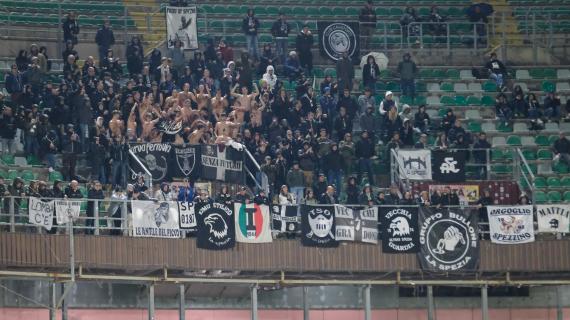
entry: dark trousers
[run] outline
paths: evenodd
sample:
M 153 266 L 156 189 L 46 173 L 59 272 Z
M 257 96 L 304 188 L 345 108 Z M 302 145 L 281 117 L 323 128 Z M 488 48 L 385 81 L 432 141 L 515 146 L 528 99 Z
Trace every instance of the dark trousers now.
M 363 171 L 367 171 L 368 177 L 368 183 L 373 186 L 374 182 L 372 167 L 372 159 L 362 158 L 360 160 L 359 158 L 358 166 L 357 181 L 361 181 Z
M 312 72 L 313 66 L 313 57 L 311 52 L 309 50 L 308 52 L 300 51 L 299 56 L 301 68 L 303 68 L 307 77 Z
M 62 173 L 65 180 L 68 181 L 75 179 L 76 173 L 76 169 L 77 155 L 73 153 L 64 153 L 63 156 L 63 168 Z

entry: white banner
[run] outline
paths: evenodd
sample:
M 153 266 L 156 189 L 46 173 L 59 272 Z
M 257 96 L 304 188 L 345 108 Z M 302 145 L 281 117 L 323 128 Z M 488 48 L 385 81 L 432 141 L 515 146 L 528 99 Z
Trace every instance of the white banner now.
M 133 228 L 133 235 L 136 237 L 150 237 L 173 238 L 180 238 L 181 232 L 180 233 L 179 221 L 178 202 L 140 201 L 133 200 L 135 201 L 131 201 L 132 208 Z
M 183 49 L 198 49 L 197 24 L 196 25 L 197 15 L 197 11 L 196 7 L 169 7 L 166 8 L 167 40 L 168 48 L 173 48 L 177 39 L 183 42 Z
M 553 204 L 549 205 L 537 205 L 536 208 L 537 208 L 538 232 L 545 233 L 568 233 L 570 228 L 570 205 L 564 205 Z
M 54 206 L 55 200 L 45 202 L 40 199 L 33 197 L 29 197 L 29 223 L 46 228 L 48 231 L 52 229 L 53 224 Z
M 419 180 L 432 180 L 431 150 L 397 150 L 400 179 Z
M 195 208 L 194 203 L 190 202 L 178 202 L 179 215 L 180 219 L 180 229 L 196 229 L 197 225 L 195 213 Z
M 68 223 L 70 217 L 74 219 L 78 218 L 80 214 L 81 204 L 82 201 L 76 200 L 55 200 L 55 208 L 57 224 L 60 225 Z
M 493 243 L 502 244 L 516 244 L 532 242 L 535 240 L 533 222 L 533 209 L 532 205 L 525 205 L 523 206 L 487 206 L 487 210 L 490 229 L 490 238 Z
M 335 220 L 336 226 L 335 239 L 338 241 L 356 241 L 375 244 L 378 243 L 378 207 L 372 207 L 364 209 L 352 209 L 348 207 L 340 205 L 335 205 Z
M 269 207 L 265 205 L 249 204 L 234 203 L 234 208 L 236 240 L 239 242 L 248 243 L 268 243 L 272 242 L 271 229 L 271 217 L 269 211 Z

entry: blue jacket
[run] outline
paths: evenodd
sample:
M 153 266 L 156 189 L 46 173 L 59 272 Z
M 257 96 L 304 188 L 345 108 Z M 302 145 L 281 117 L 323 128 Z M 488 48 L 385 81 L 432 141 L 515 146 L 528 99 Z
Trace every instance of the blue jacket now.
M 181 187 L 179 188 L 178 201 L 185 202 L 191 202 L 193 201 L 195 196 L 194 193 L 194 189 L 192 186 L 188 186 L 186 187 Z

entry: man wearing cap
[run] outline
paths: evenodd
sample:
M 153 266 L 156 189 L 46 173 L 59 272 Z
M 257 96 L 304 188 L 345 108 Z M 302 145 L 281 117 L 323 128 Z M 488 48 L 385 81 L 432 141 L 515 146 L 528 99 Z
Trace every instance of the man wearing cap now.
M 287 50 L 288 36 L 291 28 L 289 24 L 286 20 L 285 14 L 283 12 L 279 12 L 279 18 L 273 24 L 271 28 L 271 34 L 273 35 L 276 45 L 276 51 L 281 63 L 285 62 Z
M 285 71 L 291 82 L 292 81 L 298 79 L 301 75 L 302 71 L 300 63 L 298 57 L 297 53 L 295 51 L 291 51 L 288 56 L 289 57 L 285 60 L 284 67 Z
M 415 96 L 415 79 L 418 72 L 418 69 L 414 61 L 411 60 L 411 56 L 409 53 L 405 53 L 402 61 L 398 65 L 397 71 L 400 77 L 402 94 L 409 97 L 414 98 Z
M 307 74 L 311 74 L 313 67 L 313 58 L 311 50 L 314 41 L 313 36 L 309 28 L 307 23 L 305 23 L 301 31 L 297 36 L 296 41 L 296 50 L 299 55 L 300 64 L 301 66 Z
M 417 141 L 414 146 L 415 149 L 429 149 L 428 141 L 428 137 L 427 134 L 423 133 L 422 133 Z
M 248 204 L 251 202 L 251 198 L 249 194 L 247 192 L 247 188 L 244 186 L 243 185 L 240 189 L 240 191 L 235 195 L 234 200 L 237 203 Z

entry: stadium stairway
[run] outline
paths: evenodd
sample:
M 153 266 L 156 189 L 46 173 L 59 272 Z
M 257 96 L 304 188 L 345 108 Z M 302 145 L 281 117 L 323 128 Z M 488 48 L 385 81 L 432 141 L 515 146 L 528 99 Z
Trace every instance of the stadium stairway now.
M 490 32 L 490 43 L 492 48 L 496 47 L 502 43 L 502 34 L 505 33 L 506 41 L 508 45 L 523 45 L 523 36 L 518 27 L 518 23 L 513 13 L 514 11 L 507 0 L 490 0 L 488 3 L 494 6 L 495 12 L 496 26 L 495 32 Z M 504 24 L 500 21 L 504 15 Z
M 164 42 L 164 36 L 166 32 L 166 25 L 164 16 L 164 12 L 159 11 L 161 8 L 160 3 L 154 0 L 123 0 L 124 7 L 127 7 L 128 12 L 135 24 L 137 31 L 144 33 L 144 39 L 142 39 L 145 50 L 145 55 L 148 55 L 155 48 L 161 46 Z

